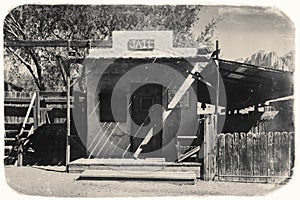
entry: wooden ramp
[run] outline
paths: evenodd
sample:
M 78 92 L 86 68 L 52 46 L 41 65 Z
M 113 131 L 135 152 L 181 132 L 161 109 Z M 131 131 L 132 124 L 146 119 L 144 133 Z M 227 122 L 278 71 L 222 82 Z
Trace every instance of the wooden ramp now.
M 105 170 L 86 170 L 82 173 L 81 173 L 78 180 L 125 180 L 152 181 L 167 181 L 180 182 L 191 183 L 193 184 L 196 179 L 196 173 L 194 172 L 177 172 L 175 173 L 171 171 L 127 171 Z

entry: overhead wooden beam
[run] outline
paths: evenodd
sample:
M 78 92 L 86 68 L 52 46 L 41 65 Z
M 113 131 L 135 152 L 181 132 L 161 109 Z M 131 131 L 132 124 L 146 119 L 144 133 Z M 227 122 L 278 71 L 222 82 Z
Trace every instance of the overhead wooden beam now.
M 7 47 L 68 47 L 68 40 L 24 40 L 20 41 L 4 41 L 4 46 Z M 70 43 L 70 47 L 76 47 L 81 48 L 90 47 L 109 48 L 113 47 L 112 46 L 112 44 L 110 41 L 96 40 L 71 40 Z

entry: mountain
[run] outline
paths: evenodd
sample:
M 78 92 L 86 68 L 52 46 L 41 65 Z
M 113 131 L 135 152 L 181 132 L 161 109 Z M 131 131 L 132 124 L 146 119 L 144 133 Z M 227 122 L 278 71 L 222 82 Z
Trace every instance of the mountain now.
M 236 61 L 245 63 L 264 67 L 278 70 L 289 71 L 294 71 L 295 65 L 295 52 L 291 51 L 287 53 L 282 56 L 278 56 L 276 52 L 272 52 L 266 53 L 266 52 L 262 50 L 255 53 L 249 57 L 245 59 L 240 58 L 236 60 Z

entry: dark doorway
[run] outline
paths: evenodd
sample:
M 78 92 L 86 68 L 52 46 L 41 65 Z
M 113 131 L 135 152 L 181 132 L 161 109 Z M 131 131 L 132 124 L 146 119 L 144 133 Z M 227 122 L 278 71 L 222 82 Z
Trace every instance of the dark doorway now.
M 162 105 L 162 86 L 157 84 L 149 84 L 137 83 L 133 83 L 132 86 L 137 86 L 140 88 L 136 89 L 131 97 L 131 108 L 130 106 L 131 117 L 134 123 L 141 127 L 144 127 L 150 124 L 151 122 L 149 115 L 150 108 L 155 104 L 159 104 Z M 153 126 L 155 134 L 146 145 L 142 146 L 142 153 L 147 153 L 148 157 L 161 157 L 162 155 L 161 151 L 162 145 L 162 132 L 161 128 L 162 120 L 162 115 L 159 114 L 153 118 L 153 123 L 157 126 Z M 133 135 L 136 135 L 131 137 L 131 151 L 135 152 L 143 140 L 143 136 L 147 134 L 150 129 L 142 131 L 140 128 L 132 126 L 131 130 Z M 144 157 L 142 155 L 138 157 Z

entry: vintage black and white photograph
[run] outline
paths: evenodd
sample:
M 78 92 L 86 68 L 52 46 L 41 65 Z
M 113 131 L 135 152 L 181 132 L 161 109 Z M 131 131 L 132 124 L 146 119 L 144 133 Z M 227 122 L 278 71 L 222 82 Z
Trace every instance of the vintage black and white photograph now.
M 3 20 L 3 112 L 3 163 L 5 183 L 15 192 L 26 196 L 67 197 L 166 197 L 241 196 L 266 196 L 289 185 L 294 176 L 295 156 L 294 87 L 295 55 L 295 24 L 287 14 L 275 6 L 223 5 L 118 4 L 21 4 L 7 11 Z

